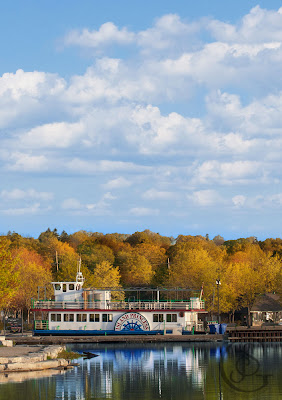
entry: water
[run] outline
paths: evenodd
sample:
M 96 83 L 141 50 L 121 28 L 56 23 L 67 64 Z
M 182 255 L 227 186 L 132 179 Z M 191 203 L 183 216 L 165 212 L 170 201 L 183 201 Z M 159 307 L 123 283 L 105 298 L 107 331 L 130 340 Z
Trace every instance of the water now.
M 158 399 L 171 400 L 248 400 L 253 399 L 282 400 L 282 344 L 234 344 L 230 345 L 218 344 L 168 344 L 110 344 L 72 345 L 70 349 L 80 351 L 92 351 L 99 356 L 88 360 L 81 358 L 76 361 L 80 364 L 73 369 L 59 373 L 52 371 L 43 372 L 0 375 L 0 400 L 19 399 L 37 400 L 66 399 L 71 400 L 94 399 L 133 400 L 154 400 Z

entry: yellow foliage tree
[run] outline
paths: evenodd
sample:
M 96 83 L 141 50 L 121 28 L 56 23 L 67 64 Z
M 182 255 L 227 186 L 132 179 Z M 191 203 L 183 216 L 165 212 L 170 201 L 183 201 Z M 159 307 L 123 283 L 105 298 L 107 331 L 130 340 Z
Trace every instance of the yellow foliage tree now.
M 51 281 L 52 277 L 51 270 L 51 265 L 44 261 L 43 257 L 34 251 L 26 248 L 20 248 L 13 251 L 13 256 L 15 261 L 16 269 L 19 275 L 19 285 L 17 291 L 12 300 L 11 305 L 14 309 L 19 310 L 26 309 L 28 312 L 28 319 L 29 317 L 29 311 L 31 307 L 31 298 L 37 298 L 39 286 L 43 293 L 43 287 L 47 286 Z
M 119 289 L 116 291 L 111 292 L 113 300 L 123 300 L 124 296 L 120 282 L 121 277 L 120 273 L 119 268 L 113 267 L 111 263 L 107 261 L 102 261 L 101 263 L 96 265 L 94 272 L 88 275 L 85 283 L 88 286 L 98 288 L 104 288 L 108 287 Z
M 9 240 L 5 238 L 1 238 L 0 241 L 0 310 L 7 309 L 9 308 L 14 297 L 17 292 L 19 284 L 19 272 L 17 271 L 16 264 L 17 260 L 13 257 L 9 248 L 10 244 Z
M 135 252 L 131 251 L 131 252 L 122 251 L 118 253 L 117 262 L 120 268 L 121 275 L 123 284 L 128 286 L 141 285 L 149 285 L 152 281 L 154 274 L 152 266 L 147 259 L 143 256 Z

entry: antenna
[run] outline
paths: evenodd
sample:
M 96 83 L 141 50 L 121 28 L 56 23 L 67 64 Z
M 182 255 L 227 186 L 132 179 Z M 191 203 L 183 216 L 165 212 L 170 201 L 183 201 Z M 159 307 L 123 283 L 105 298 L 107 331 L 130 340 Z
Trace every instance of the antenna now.
M 84 282 L 84 278 L 82 273 L 81 270 L 81 256 L 78 262 L 77 267 L 76 283 L 78 283 L 82 286 Z

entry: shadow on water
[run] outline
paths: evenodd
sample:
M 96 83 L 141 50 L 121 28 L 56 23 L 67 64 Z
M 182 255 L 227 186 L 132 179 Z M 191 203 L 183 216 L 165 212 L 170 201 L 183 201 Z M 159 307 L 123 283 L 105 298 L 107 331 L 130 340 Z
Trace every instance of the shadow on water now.
M 147 400 L 159 399 L 172 400 L 182 400 L 186 399 L 201 400 L 236 400 L 240 399 L 249 400 L 273 400 L 282 399 L 282 388 L 281 384 L 282 368 L 282 344 L 234 344 L 230 345 L 209 343 L 179 344 L 100 344 L 72 345 L 68 348 L 81 352 L 93 352 L 99 356 L 89 359 L 78 358 L 78 366 L 62 375 L 58 375 L 39 378 L 35 376 L 31 379 L 16 383 L 6 383 L 0 380 L 0 400 L 13 399 L 47 399 L 69 399 L 80 400 L 84 399 Z

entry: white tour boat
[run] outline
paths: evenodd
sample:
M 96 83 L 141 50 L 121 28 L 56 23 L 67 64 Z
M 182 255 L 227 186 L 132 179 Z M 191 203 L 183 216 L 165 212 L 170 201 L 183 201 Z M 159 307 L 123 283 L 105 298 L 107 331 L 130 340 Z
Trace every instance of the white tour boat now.
M 189 301 L 185 300 L 160 300 L 160 294 L 165 290 L 167 298 L 170 289 L 160 289 L 144 288 L 147 292 L 152 292 L 156 298 L 150 301 L 140 300 L 140 288 L 130 289 L 137 291 L 137 298 L 130 297 L 127 301 L 111 301 L 111 289 L 83 289 L 84 279 L 79 267 L 75 282 L 52 282 L 55 298 L 54 300 L 32 300 L 32 307 L 34 314 L 34 335 L 95 335 L 158 334 L 172 334 L 177 335 L 188 334 L 195 331 L 204 331 L 203 321 L 198 317 L 202 314 L 206 314 L 204 307 L 204 301 L 199 297 L 191 297 Z M 41 315 L 41 320 L 35 317 Z

